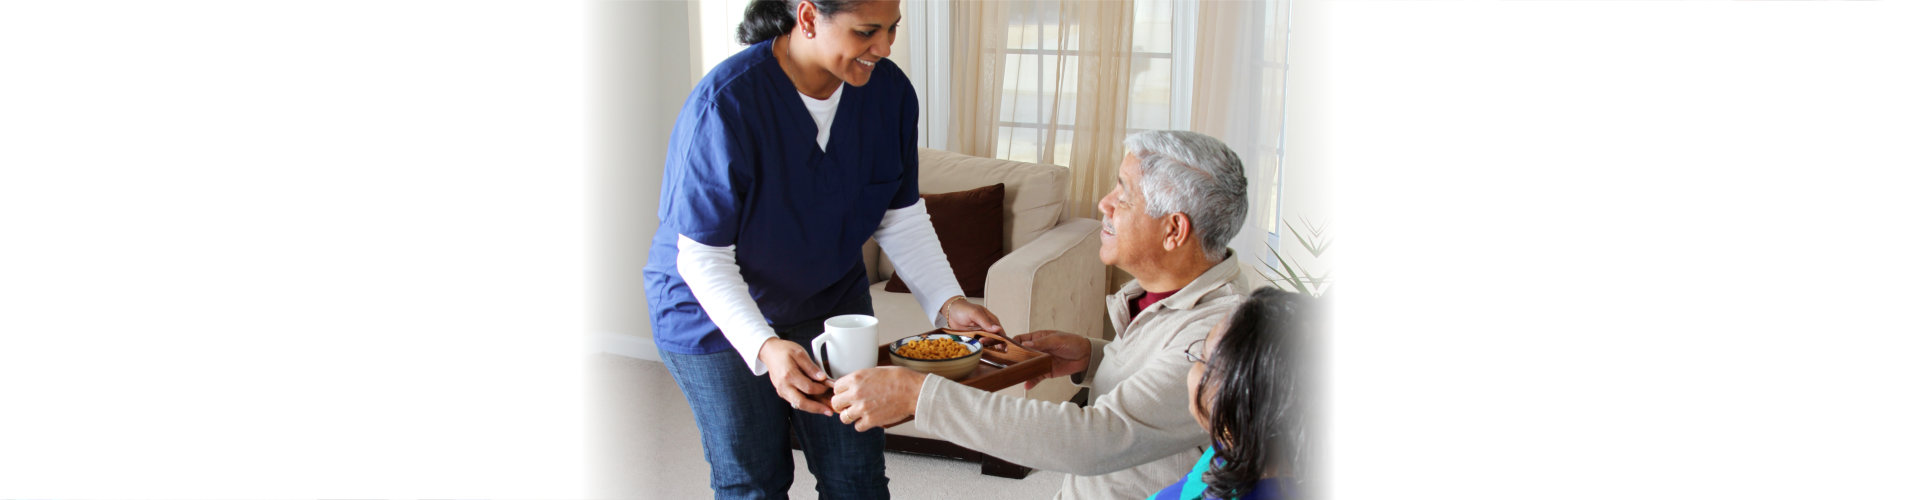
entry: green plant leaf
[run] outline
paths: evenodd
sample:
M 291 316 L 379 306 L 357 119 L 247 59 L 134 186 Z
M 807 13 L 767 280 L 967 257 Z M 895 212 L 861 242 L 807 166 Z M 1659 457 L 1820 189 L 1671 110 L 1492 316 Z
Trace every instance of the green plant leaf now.
M 1324 223 L 1318 226 L 1316 226 L 1303 217 L 1298 217 L 1299 222 L 1308 229 L 1308 233 L 1316 240 L 1321 238 L 1328 225 Z
M 1274 260 L 1281 266 L 1277 268 L 1273 265 L 1262 260 L 1262 264 L 1273 272 L 1273 276 L 1267 278 L 1268 282 L 1279 288 L 1283 282 L 1292 288 L 1297 293 L 1310 293 L 1307 285 L 1293 269 L 1285 262 L 1285 258 L 1275 249 L 1270 245 L 1266 245 L 1270 253 L 1274 256 Z
M 1288 282 L 1294 284 L 1297 288 L 1301 288 L 1304 283 L 1296 272 L 1283 259 L 1278 262 L 1285 270 Z
M 1327 252 L 1327 246 L 1332 246 L 1332 240 L 1321 240 L 1318 245 L 1308 241 L 1307 237 L 1300 237 L 1300 231 L 1294 231 L 1294 225 L 1286 224 L 1286 233 L 1294 233 L 1294 240 L 1298 240 L 1301 246 L 1308 248 L 1308 254 L 1313 254 L 1313 258 L 1319 258 L 1320 252 Z

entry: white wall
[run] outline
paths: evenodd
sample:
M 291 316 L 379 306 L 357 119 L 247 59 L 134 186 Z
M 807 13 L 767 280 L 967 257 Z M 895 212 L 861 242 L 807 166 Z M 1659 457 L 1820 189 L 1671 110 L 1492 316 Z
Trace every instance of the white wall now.
M 634 357 L 659 359 L 653 344 L 641 275 L 653 233 L 658 226 L 657 209 L 667 143 L 679 109 L 698 77 L 689 44 L 689 1 L 604 1 L 594 4 L 594 86 L 590 108 L 594 113 L 592 188 L 593 257 L 590 264 L 594 290 L 590 323 L 601 350 Z
M 581 498 L 585 454 L 585 239 L 588 4 L 571 2 L 469 2 L 438 0 L 363 2 L 194 1 L 0 2 L 0 273 L 0 498 Z

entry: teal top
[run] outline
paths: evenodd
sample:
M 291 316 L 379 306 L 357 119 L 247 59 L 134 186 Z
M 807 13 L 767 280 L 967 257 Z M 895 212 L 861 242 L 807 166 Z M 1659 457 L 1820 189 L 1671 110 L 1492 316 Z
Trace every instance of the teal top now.
M 1147 500 L 1207 500 L 1213 498 L 1204 496 L 1207 486 L 1204 480 L 1205 473 L 1210 469 L 1210 465 L 1215 461 L 1216 453 L 1214 448 L 1209 446 L 1187 475 L 1171 485 L 1147 498 Z M 1248 495 L 1236 498 L 1245 499 L 1281 499 L 1295 497 L 1291 481 L 1284 481 L 1280 478 L 1270 477 L 1258 481 Z

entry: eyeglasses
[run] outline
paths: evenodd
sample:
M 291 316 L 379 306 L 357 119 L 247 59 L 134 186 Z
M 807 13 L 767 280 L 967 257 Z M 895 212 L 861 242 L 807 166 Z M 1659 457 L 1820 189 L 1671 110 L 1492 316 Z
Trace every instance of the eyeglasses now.
M 1191 343 L 1184 352 L 1187 360 L 1193 363 L 1202 363 L 1207 361 L 1199 355 L 1195 354 L 1196 349 L 1204 349 L 1204 343 L 1206 339 L 1202 338 Z

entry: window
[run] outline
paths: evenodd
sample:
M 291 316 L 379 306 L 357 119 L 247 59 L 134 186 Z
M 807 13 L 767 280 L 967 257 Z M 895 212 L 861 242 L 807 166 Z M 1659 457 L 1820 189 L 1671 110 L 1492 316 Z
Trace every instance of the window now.
M 1078 87 L 1079 26 L 1061 27 L 1057 9 L 1045 7 L 1012 14 L 1007 32 L 1001 114 L 997 126 L 997 158 L 1067 165 L 1071 154 L 1074 113 Z M 1191 63 L 1181 52 L 1191 53 L 1191 3 L 1171 0 L 1137 0 L 1134 5 L 1133 58 L 1128 130 L 1187 129 L 1189 82 L 1181 75 L 1191 75 Z M 1050 129 L 1056 130 L 1057 137 L 1044 137 Z

